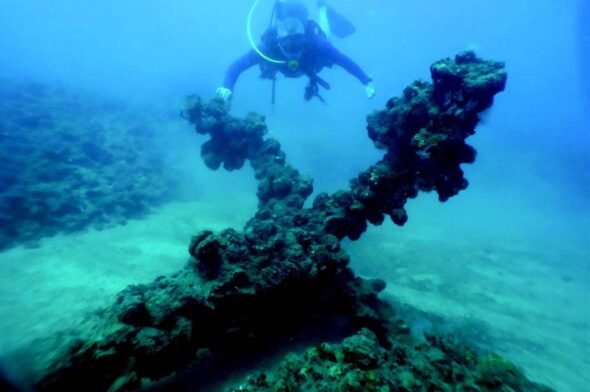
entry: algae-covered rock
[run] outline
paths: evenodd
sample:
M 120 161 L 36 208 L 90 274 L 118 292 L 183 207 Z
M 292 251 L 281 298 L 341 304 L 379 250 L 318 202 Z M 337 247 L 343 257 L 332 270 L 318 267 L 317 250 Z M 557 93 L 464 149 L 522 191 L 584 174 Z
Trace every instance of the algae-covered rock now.
M 504 358 L 496 354 L 489 354 L 482 357 L 479 361 L 474 376 L 475 382 L 483 391 L 527 391 L 531 390 L 531 384 L 524 376 L 521 370 Z M 540 385 L 535 385 L 537 391 L 551 391 L 551 389 Z
M 411 339 L 403 344 L 393 338 L 388 346 L 381 345 L 374 334 L 363 328 L 356 334 L 346 339 L 339 345 L 327 345 L 323 343 L 299 355 L 291 354 L 284 359 L 275 371 L 250 375 L 245 382 L 230 389 L 231 392 L 267 392 L 281 390 L 293 392 L 332 392 L 349 391 L 353 392 L 418 391 L 438 391 L 484 392 L 498 391 L 543 392 L 550 391 L 546 387 L 530 382 L 511 364 L 497 355 L 487 356 L 479 356 L 472 350 L 449 339 L 436 338 L 431 336 L 425 341 Z M 329 355 L 321 355 L 321 347 L 329 347 Z
M 471 52 L 464 52 L 451 59 L 444 59 L 432 65 L 431 70 L 433 82 L 416 81 L 404 90 L 402 97 L 389 99 L 385 109 L 368 115 L 368 133 L 377 148 L 387 150 L 384 158 L 352 180 L 350 192 L 318 196 L 315 207 L 324 210 L 326 229 L 340 238 L 346 236 L 355 240 L 366 230 L 367 222 L 378 225 L 384 221 L 384 216 L 389 216 L 393 223 L 403 226 L 408 218 L 404 206 L 408 199 L 417 197 L 419 191 L 437 191 L 440 201 L 445 201 L 467 188 L 468 184 L 459 165 L 474 162 L 476 151 L 464 141 L 474 133 L 480 113 L 491 106 L 494 96 L 505 88 L 507 76 L 503 63 L 483 60 Z

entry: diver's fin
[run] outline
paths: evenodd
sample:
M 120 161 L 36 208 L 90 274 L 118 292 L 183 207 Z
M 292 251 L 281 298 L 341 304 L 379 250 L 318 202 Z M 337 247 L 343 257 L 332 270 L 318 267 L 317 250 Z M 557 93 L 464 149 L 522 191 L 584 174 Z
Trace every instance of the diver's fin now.
M 324 23 L 320 23 L 320 25 L 327 23 L 327 26 L 322 26 L 323 30 L 326 31 L 326 27 L 330 26 L 328 32 L 340 38 L 344 38 L 354 33 L 356 30 L 355 26 L 347 19 L 331 7 L 326 4 L 325 1 L 320 0 L 318 4 L 320 7 L 320 20 L 324 18 Z

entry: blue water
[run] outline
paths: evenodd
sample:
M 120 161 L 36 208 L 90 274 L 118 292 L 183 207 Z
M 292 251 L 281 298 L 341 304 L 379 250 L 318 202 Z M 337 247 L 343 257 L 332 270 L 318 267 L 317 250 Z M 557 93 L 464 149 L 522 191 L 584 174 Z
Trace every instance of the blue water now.
M 342 40 L 334 39 L 333 44 L 356 61 L 373 78 L 378 95 L 368 101 L 361 84 L 341 69 L 325 69 L 321 75 L 333 88 L 324 94 L 327 103 L 302 101 L 306 81 L 279 79 L 275 106 L 271 105 L 271 83 L 260 79 L 258 68 L 241 75 L 234 93 L 232 111 L 238 116 L 254 110 L 266 114 L 271 136 L 280 140 L 291 164 L 315 179 L 315 191 L 334 191 L 347 186 L 348 180 L 380 156 L 365 134 L 365 115 L 380 108 L 416 78 L 429 79 L 429 64 L 468 48 L 476 51 L 481 57 L 505 61 L 509 77 L 506 91 L 498 96 L 471 141 L 478 151 L 477 162 L 464 168 L 471 187 L 442 206 L 429 194 L 409 203 L 409 222 L 403 230 L 388 224 L 372 233 L 366 241 L 404 241 L 403 232 L 425 239 L 429 234 L 455 254 L 467 242 L 482 248 L 504 244 L 504 258 L 519 253 L 507 250 L 516 244 L 530 251 L 530 271 L 551 267 L 549 275 L 574 279 L 580 296 L 574 299 L 572 312 L 587 315 L 590 254 L 590 0 L 489 0 L 409 1 L 375 0 L 352 1 L 334 0 L 328 2 L 354 22 L 358 32 Z M 246 18 L 253 1 L 218 0 L 214 1 L 90 0 L 0 0 L 0 79 L 29 80 L 121 102 L 170 117 L 185 96 L 194 93 L 210 98 L 221 84 L 227 67 L 250 48 L 246 34 Z M 207 170 L 197 159 L 187 159 L 185 155 L 197 153 L 201 139 L 188 137 L 188 127 L 179 133 L 161 130 L 162 146 L 184 173 Z M 542 365 L 536 377 L 566 390 L 581 390 L 583 374 L 590 370 L 589 337 L 582 329 L 573 340 L 579 357 L 570 382 L 540 376 Z M 253 33 L 260 36 L 267 25 L 273 1 L 262 0 L 253 20 Z M 558 285 L 546 288 L 550 297 L 572 297 Z M 374 273 L 370 257 L 357 263 L 360 272 Z M 444 263 L 430 266 L 431 270 L 445 277 Z M 426 250 L 428 240 L 422 241 L 414 251 Z M 544 362 L 560 362 L 545 352 Z M 191 190 L 208 184 L 192 184 Z M 309 1 L 313 16 L 315 2 Z M 187 183 L 196 180 L 187 174 Z

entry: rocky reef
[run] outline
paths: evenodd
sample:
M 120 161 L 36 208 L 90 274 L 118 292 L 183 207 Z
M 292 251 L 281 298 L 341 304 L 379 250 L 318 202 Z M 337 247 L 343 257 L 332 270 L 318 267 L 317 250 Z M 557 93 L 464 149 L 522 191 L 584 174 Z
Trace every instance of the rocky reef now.
M 101 227 L 117 224 L 146 213 L 151 207 L 168 199 L 173 195 L 175 187 L 171 170 L 167 170 L 155 143 L 155 128 L 149 126 L 145 116 L 119 105 L 69 92 L 63 89 L 30 82 L 5 81 L 0 85 L 0 249 L 58 233 L 80 230 L 90 226 Z
M 472 349 L 446 338 L 433 335 L 426 335 L 424 340 L 419 342 L 410 342 L 406 340 L 391 339 L 388 346 L 382 345 L 370 330 L 363 329 L 354 335 L 345 339 L 341 344 L 320 343 L 309 349 L 302 355 L 289 354 L 271 374 L 261 373 L 250 376 L 246 382 L 233 388 L 231 392 L 314 391 L 360 391 L 373 392 L 396 391 L 477 391 L 485 392 L 500 391 L 550 391 L 550 389 L 534 384 L 527 380 L 519 369 L 501 357 L 494 354 L 480 355 Z
M 512 391 L 544 391 L 548 389 L 528 381 L 517 368 L 495 355 L 481 353 L 439 336 L 414 337 L 390 304 L 378 298 L 386 282 L 360 278 L 348 267 L 349 257 L 339 244 L 344 237 L 358 240 L 369 224 L 381 224 L 387 215 L 400 226 L 408 219 L 403 204 L 423 191 L 437 191 L 442 202 L 468 186 L 459 164 L 474 162 L 475 152 L 464 140 L 474 133 L 481 112 L 491 107 L 494 95 L 505 89 L 506 73 L 502 63 L 482 60 L 468 52 L 432 65 L 433 84 L 418 80 L 406 89 L 402 97 L 389 100 L 385 109 L 368 116 L 369 135 L 378 147 L 385 150 L 384 158 L 351 181 L 350 190 L 318 195 L 309 209 L 303 206 L 313 189 L 312 180 L 289 165 L 278 141 L 265 137 L 267 130 L 263 117 L 253 113 L 243 119 L 233 118 L 220 100 L 205 102 L 193 95 L 188 101 L 182 115 L 194 125 L 197 132 L 210 137 L 200 151 L 208 168 L 240 169 L 247 161 L 253 167 L 258 184 L 258 210 L 242 230 L 204 231 L 194 234 L 188 250 L 191 258 L 183 270 L 146 285 L 131 286 L 122 292 L 114 305 L 95 314 L 84 330 L 70 335 L 69 343 L 55 342 L 60 350 L 35 362 L 35 389 L 46 391 L 210 390 L 210 382 L 225 376 L 235 368 L 297 344 L 311 346 L 304 355 L 289 355 L 275 371 L 253 375 L 232 391 L 409 391 L 413 390 Z

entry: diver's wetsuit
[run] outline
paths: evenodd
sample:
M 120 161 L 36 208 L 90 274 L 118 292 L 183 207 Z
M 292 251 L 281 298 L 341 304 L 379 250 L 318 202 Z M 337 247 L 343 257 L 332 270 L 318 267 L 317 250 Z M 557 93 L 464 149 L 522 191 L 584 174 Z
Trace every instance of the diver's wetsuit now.
M 319 81 L 322 86 L 329 88 L 327 84 L 316 76 L 323 68 L 338 65 L 354 76 L 364 85 L 371 83 L 371 78 L 351 59 L 342 53 L 327 41 L 324 34 L 316 23 L 310 20 L 305 23 L 305 43 L 301 57 L 298 59 L 299 65 L 296 69 L 291 69 L 287 63 L 275 64 L 263 59 L 256 51 L 251 50 L 232 64 L 227 71 L 223 86 L 233 91 L 235 85 L 240 74 L 254 65 L 260 65 L 262 73 L 261 78 L 274 79 L 276 73 L 280 72 L 286 76 L 294 78 L 306 75 L 310 78 L 310 82 Z M 270 28 L 262 35 L 262 42 L 259 48 L 263 53 L 271 58 L 281 60 L 287 60 L 278 45 L 276 28 Z

